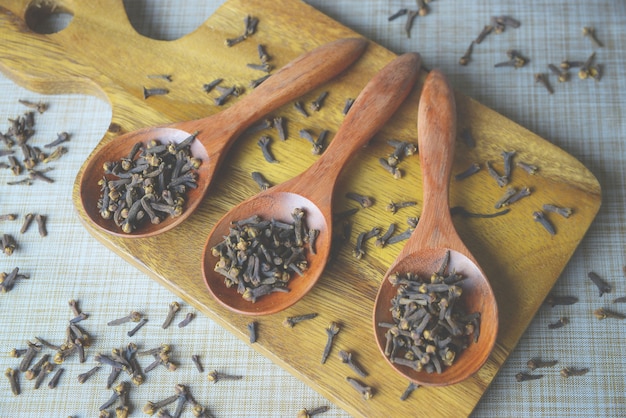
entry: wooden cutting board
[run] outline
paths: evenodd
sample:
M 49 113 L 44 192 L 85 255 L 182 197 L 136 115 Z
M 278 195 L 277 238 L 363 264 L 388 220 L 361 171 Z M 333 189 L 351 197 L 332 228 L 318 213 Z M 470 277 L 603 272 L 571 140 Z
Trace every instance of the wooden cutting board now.
M 517 167 L 513 170 L 511 185 L 531 187 L 532 195 L 511 206 L 508 215 L 489 219 L 454 217 L 457 230 L 492 282 L 500 308 L 500 330 L 496 347 L 486 365 L 468 381 L 446 388 L 420 388 L 405 403 L 398 400 L 408 381 L 394 374 L 376 349 L 371 321 L 374 298 L 382 276 L 401 249 L 402 243 L 379 249 L 368 241 L 364 258 L 358 261 L 352 254 L 357 233 L 379 226 L 384 230 L 394 221 L 403 232 L 407 216 L 419 216 L 421 199 L 421 173 L 417 156 L 409 157 L 399 164 L 405 176 L 397 181 L 381 168 L 378 159 L 391 153 L 387 138 L 415 141 L 419 86 L 399 111 L 367 147 L 358 152 L 344 172 L 336 192 L 336 212 L 358 206 L 343 196 L 350 190 L 374 197 L 376 204 L 353 215 L 351 240 L 340 248 L 313 292 L 286 312 L 259 318 L 259 340 L 252 347 L 355 416 L 454 416 L 469 415 L 516 344 L 577 247 L 600 207 L 601 193 L 597 180 L 581 163 L 557 147 L 467 97 L 456 94 L 460 132 L 469 129 L 477 144 L 473 149 L 458 141 L 453 174 L 461 171 L 474 162 L 490 161 L 502 173 L 502 151 L 517 151 L 515 159 L 539 166 L 539 172 L 532 176 Z M 140 127 L 202 117 L 221 110 L 212 103 L 217 93 L 204 93 L 201 85 L 221 77 L 224 85 L 246 85 L 261 74 L 245 66 L 258 61 L 257 44 L 264 44 L 276 69 L 307 50 L 339 38 L 357 34 L 298 0 L 229 0 L 195 32 L 175 41 L 157 41 L 138 35 L 129 23 L 121 0 L 60 3 L 74 16 L 69 26 L 56 34 L 42 35 L 30 31 L 24 19 L 31 0 L 8 0 L 0 11 L 0 69 L 19 84 L 40 93 L 92 93 L 112 103 L 112 125 L 98 147 L 117 135 Z M 330 130 L 332 138 L 343 118 L 341 111 L 347 98 L 354 98 L 374 74 L 394 57 L 393 53 L 371 42 L 364 56 L 342 76 L 301 98 L 307 104 L 324 91 L 330 92 L 321 110 L 304 119 L 290 104 L 273 113 L 287 118 L 289 139 L 281 143 L 273 130 L 273 150 L 279 164 L 266 163 L 256 143 L 261 133 L 243 135 L 234 146 L 215 183 L 199 210 L 180 226 L 160 236 L 141 240 L 111 237 L 94 228 L 79 208 L 77 213 L 89 232 L 106 246 L 245 341 L 248 337 L 245 325 L 252 319 L 223 310 L 210 296 L 201 278 L 201 255 L 206 236 L 215 221 L 230 208 L 258 190 L 249 173 L 259 170 L 274 184 L 287 180 L 307 168 L 317 157 L 310 153 L 310 144 L 298 137 L 299 129 Z M 491 213 L 503 191 L 484 169 L 469 179 L 452 184 L 451 205 L 461 205 L 471 212 Z M 349 350 L 370 373 L 363 381 L 375 389 L 375 397 L 365 401 L 344 380 L 353 374 L 336 356 L 339 349 Z M 545 202 L 575 208 L 571 219 L 548 214 L 558 233 L 552 237 L 531 217 Z M 223 42 L 243 32 L 243 18 L 249 14 L 259 18 L 258 32 L 242 43 L 228 49 Z M 342 324 L 330 359 L 323 365 L 319 364 L 326 337 L 325 328 L 332 320 Z M 284 317 L 317 311 L 319 317 L 288 330 L 282 324 Z M 418 205 L 393 214 L 385 209 L 389 202 L 417 200 Z M 143 100 L 143 87 L 168 87 L 170 94 Z M 172 74 L 172 82 L 147 78 L 150 74 Z M 72 199 L 80 208 L 76 185 Z

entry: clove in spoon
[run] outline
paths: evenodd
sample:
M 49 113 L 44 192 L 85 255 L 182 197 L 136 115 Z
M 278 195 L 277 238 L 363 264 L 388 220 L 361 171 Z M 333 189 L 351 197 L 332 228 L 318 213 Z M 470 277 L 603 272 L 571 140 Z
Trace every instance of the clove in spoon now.
M 419 54 L 409 53 L 396 58 L 375 75 L 360 93 L 327 149 L 317 161 L 301 174 L 254 196 L 236 206 L 217 222 L 209 234 L 204 248 L 202 269 L 205 282 L 210 292 L 220 304 L 235 312 L 250 315 L 264 315 L 278 312 L 294 304 L 313 287 L 325 268 L 331 248 L 333 190 L 338 178 L 348 159 L 382 127 L 409 94 L 418 76 L 421 61 Z M 302 208 L 306 214 L 307 227 L 320 230 L 315 244 L 316 255 L 307 250 L 308 269 L 304 271 L 303 276 L 295 275 L 288 283 L 289 293 L 275 292 L 261 297 L 254 303 L 243 299 L 234 286 L 229 288 L 224 284 L 224 277 L 213 270 L 219 258 L 213 255 L 211 249 L 229 235 L 230 223 L 257 215 L 264 219 L 290 220 L 293 208 Z
M 350 66 L 366 50 L 367 40 L 360 38 L 345 38 L 326 44 L 300 56 L 283 67 L 260 85 L 228 108 L 211 116 L 195 120 L 174 123 L 156 127 L 147 127 L 117 137 L 98 149 L 90 156 L 78 178 L 80 202 L 91 223 L 103 231 L 116 236 L 137 238 L 153 236 L 171 229 L 189 217 L 201 202 L 229 148 L 244 130 L 265 115 L 331 79 Z M 198 133 L 191 146 L 191 154 L 203 161 L 197 172 L 197 188 L 187 190 L 184 212 L 179 217 L 168 217 L 156 225 L 147 221 L 130 233 L 125 233 L 111 220 L 102 218 L 97 207 L 101 189 L 98 183 L 104 176 L 103 163 L 117 161 L 128 155 L 134 144 L 138 142 L 146 143 L 155 139 L 165 143 L 171 142 L 178 143 L 189 137 L 194 132 Z
M 397 258 L 384 276 L 376 298 L 373 315 L 374 331 L 378 347 L 389 364 L 399 373 L 410 380 L 421 385 L 442 386 L 457 383 L 471 376 L 481 368 L 488 358 L 495 344 L 498 328 L 498 311 L 496 299 L 486 276 L 455 230 L 449 210 L 449 185 L 453 160 L 456 132 L 456 106 L 453 92 L 444 75 L 433 69 L 426 78 L 419 101 L 417 126 L 418 134 L 418 145 L 423 181 L 423 208 L 419 223 Z M 438 271 L 449 251 L 448 271 L 455 271 L 467 277 L 458 284 L 463 292 L 459 301 L 467 313 L 480 312 L 480 333 L 477 343 L 471 342 L 456 358 L 453 364 L 444 369 L 441 374 L 422 371 L 418 372 L 409 367 L 395 364 L 385 355 L 386 329 L 377 324 L 394 322 L 390 310 L 392 301 L 398 290 L 387 279 L 393 273 L 415 273 L 424 278 L 430 278 L 433 273 Z

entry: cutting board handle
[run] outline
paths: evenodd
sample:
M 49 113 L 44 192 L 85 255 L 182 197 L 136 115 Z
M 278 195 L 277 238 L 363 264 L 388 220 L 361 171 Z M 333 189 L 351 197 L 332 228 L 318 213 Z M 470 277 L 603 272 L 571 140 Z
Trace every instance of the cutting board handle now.
M 8 0 L 0 9 L 0 57 L 0 70 L 8 77 L 21 86 L 43 94 L 80 93 L 98 96 L 108 101 L 104 86 L 111 82 L 84 59 L 84 51 L 97 50 L 103 54 L 110 54 L 114 49 L 113 44 L 106 50 L 92 43 L 93 34 L 100 34 L 100 39 L 107 40 L 105 34 L 114 29 L 117 37 L 124 37 L 130 42 L 140 38 L 130 23 L 121 0 L 107 1 L 74 2 L 69 6 L 58 6 L 54 13 L 66 13 L 72 16 L 67 27 L 55 33 L 43 34 L 34 31 L 27 25 L 27 14 L 37 7 L 31 0 Z M 45 2 L 40 11 L 46 13 Z M 111 27 L 111 22 L 115 22 L 114 28 Z

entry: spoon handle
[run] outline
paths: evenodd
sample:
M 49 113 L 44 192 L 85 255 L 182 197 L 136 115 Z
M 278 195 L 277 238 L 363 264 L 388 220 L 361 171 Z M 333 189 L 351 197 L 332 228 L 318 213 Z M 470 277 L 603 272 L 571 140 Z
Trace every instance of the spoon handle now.
M 422 231 L 432 231 L 421 235 L 421 239 L 430 242 L 429 246 L 434 247 L 436 243 L 441 244 L 455 235 L 449 208 L 449 186 L 454 154 L 456 131 L 456 107 L 453 91 L 444 75 L 437 70 L 432 70 L 426 78 L 419 102 L 417 127 L 418 135 L 418 145 L 423 181 L 423 208 L 421 217 L 425 222 L 420 222 L 416 234 Z M 437 229 L 432 225 L 428 225 L 429 221 L 437 224 Z
M 407 53 L 398 57 L 388 64 L 371 79 L 356 99 L 335 136 L 321 158 L 302 175 L 300 183 L 306 188 L 309 183 L 306 178 L 313 180 L 319 184 L 333 185 L 348 159 L 380 130 L 409 94 L 418 77 L 422 58 L 416 53 Z M 324 188 L 316 188 L 316 192 L 328 193 Z
M 368 42 L 362 38 L 345 38 L 321 46 L 298 57 L 287 64 L 250 92 L 240 99 L 230 107 L 215 115 L 192 121 L 176 124 L 177 128 L 190 132 L 199 131 L 198 139 L 203 142 L 211 142 L 211 147 L 215 149 L 227 148 L 238 136 L 242 132 L 254 122 L 281 106 L 328 81 L 350 66 L 353 62 L 363 54 Z M 216 126 L 214 116 L 220 117 L 220 123 Z M 211 129 L 206 130 L 208 124 Z

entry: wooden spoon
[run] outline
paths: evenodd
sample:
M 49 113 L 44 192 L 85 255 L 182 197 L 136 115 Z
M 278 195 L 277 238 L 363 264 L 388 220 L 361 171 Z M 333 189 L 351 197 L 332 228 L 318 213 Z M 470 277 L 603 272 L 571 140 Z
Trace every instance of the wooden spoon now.
M 85 166 L 80 179 L 80 201 L 89 219 L 100 229 L 110 234 L 125 237 L 148 237 L 167 231 L 185 220 L 198 207 L 229 148 L 241 133 L 261 117 L 329 80 L 351 65 L 365 50 L 368 41 L 360 38 L 350 38 L 339 40 L 322 46 L 302 55 L 289 63 L 244 97 L 228 108 L 214 115 L 201 119 L 170 124 L 158 127 L 148 127 L 119 136 L 94 152 Z M 157 139 L 163 142 L 180 142 L 195 132 L 199 132 L 191 148 L 193 156 L 202 160 L 202 165 L 197 171 L 197 188 L 189 190 L 186 194 L 187 201 L 182 215 L 177 217 L 169 217 L 158 224 L 145 223 L 131 233 L 125 233 L 111 220 L 104 219 L 100 216 L 97 204 L 100 193 L 98 182 L 104 176 L 103 163 L 110 161 L 117 161 L 128 154 L 135 143 Z
M 390 365 L 403 376 L 421 385 L 442 386 L 457 383 L 469 377 L 481 368 L 489 356 L 495 343 L 498 329 L 498 313 L 497 304 L 489 282 L 473 256 L 463 243 L 454 228 L 449 210 L 449 184 L 453 160 L 456 132 L 456 107 L 453 92 L 446 79 L 439 71 L 434 70 L 427 76 L 420 99 L 418 113 L 418 146 L 423 178 L 423 210 L 417 227 L 401 252 L 384 277 L 376 299 L 373 317 L 374 329 L 378 346 Z M 459 354 L 452 365 L 444 369 L 441 374 L 421 372 L 391 362 L 384 354 L 386 340 L 384 328 L 377 326 L 383 322 L 393 322 L 390 310 L 391 302 L 397 290 L 388 280 L 389 274 L 411 272 L 427 278 L 439 269 L 449 250 L 450 256 L 448 268 L 467 277 L 459 285 L 463 291 L 461 301 L 467 313 L 481 312 L 480 333 L 477 343 L 470 342 L 469 347 Z
M 400 56 L 382 69 L 367 85 L 356 99 L 334 138 L 325 152 L 310 168 L 298 176 L 258 194 L 239 204 L 218 221 L 210 233 L 204 249 L 203 264 L 203 276 L 210 292 L 222 305 L 236 312 L 251 315 L 271 314 L 287 308 L 304 296 L 315 284 L 325 267 L 330 252 L 332 232 L 332 210 L 333 190 L 338 177 L 349 158 L 379 130 L 409 94 L 418 76 L 420 65 L 419 54 L 411 53 Z M 258 215 L 265 219 L 291 220 L 291 213 L 296 208 L 304 209 L 308 227 L 318 229 L 320 233 L 316 241 L 316 256 L 308 250 L 307 259 L 309 267 L 302 276 L 295 276 L 288 282 L 289 293 L 273 293 L 261 297 L 254 303 L 244 300 L 234 287 L 226 288 L 223 276 L 213 271 L 218 258 L 212 255 L 211 249 L 227 236 L 232 222 Z

